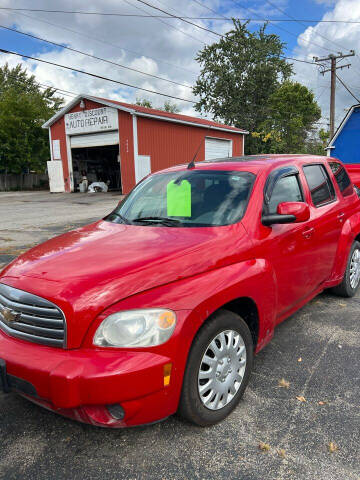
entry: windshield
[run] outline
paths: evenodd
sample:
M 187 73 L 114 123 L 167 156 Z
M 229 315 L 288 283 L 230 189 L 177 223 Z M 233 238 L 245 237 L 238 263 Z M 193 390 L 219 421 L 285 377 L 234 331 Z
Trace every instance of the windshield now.
M 234 171 L 219 171 L 189 170 L 175 172 L 155 174 L 141 182 L 106 219 L 113 222 L 138 224 L 143 225 L 180 226 L 178 227 L 217 226 L 232 224 L 238 222 L 244 215 L 255 177 L 253 173 Z

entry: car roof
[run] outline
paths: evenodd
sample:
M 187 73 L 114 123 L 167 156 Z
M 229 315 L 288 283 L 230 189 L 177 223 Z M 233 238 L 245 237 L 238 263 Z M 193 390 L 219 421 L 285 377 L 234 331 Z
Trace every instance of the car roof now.
M 248 155 L 232 157 L 218 158 L 196 162 L 195 167 L 196 170 L 230 170 L 249 171 L 253 173 L 257 173 L 263 171 L 271 170 L 276 167 L 289 164 L 296 165 L 302 165 L 305 163 L 322 163 L 331 159 L 331 157 L 302 154 L 263 154 L 259 155 Z M 161 171 L 164 172 L 169 172 L 183 170 L 188 166 L 184 164 L 176 166 Z

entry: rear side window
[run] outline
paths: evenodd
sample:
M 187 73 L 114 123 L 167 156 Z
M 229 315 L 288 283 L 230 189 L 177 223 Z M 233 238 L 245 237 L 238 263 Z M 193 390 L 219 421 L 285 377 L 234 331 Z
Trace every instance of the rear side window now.
M 335 199 L 335 192 L 334 187 L 328 175 L 324 166 L 319 164 L 320 165 L 309 165 L 302 167 L 311 193 L 312 200 L 315 206 L 320 206 L 330 202 Z
M 334 162 L 329 162 L 329 165 L 333 173 L 340 190 L 341 191 L 343 196 L 348 196 L 352 194 L 353 192 L 353 187 L 349 177 L 345 168 L 340 163 Z
M 303 201 L 302 193 L 300 189 L 298 181 L 297 176 L 291 175 L 279 179 L 275 185 L 272 193 L 270 199 L 268 208 L 270 214 L 275 214 L 277 211 L 277 207 L 279 203 L 284 202 L 299 202 Z

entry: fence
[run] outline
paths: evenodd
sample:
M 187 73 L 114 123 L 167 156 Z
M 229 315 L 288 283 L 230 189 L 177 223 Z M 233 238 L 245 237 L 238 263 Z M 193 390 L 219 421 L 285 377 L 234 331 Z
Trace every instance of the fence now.
M 49 185 L 48 174 L 43 174 L 29 173 L 27 174 L 0 174 L 0 191 L 27 190 L 34 190 L 49 189 Z

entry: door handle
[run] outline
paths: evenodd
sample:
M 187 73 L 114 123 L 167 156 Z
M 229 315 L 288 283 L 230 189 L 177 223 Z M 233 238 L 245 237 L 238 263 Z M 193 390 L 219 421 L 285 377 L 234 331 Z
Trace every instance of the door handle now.
M 345 214 L 343 213 L 345 212 L 342 212 L 337 215 L 338 220 L 342 223 L 344 219 Z
M 311 238 L 315 230 L 313 227 L 311 227 L 307 229 L 302 231 L 302 235 L 307 239 Z

